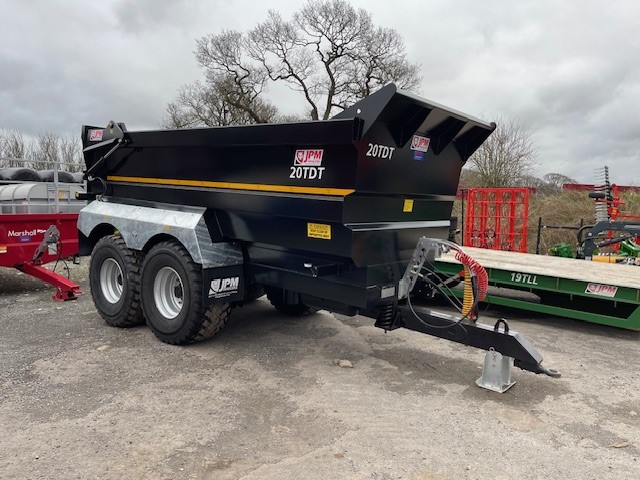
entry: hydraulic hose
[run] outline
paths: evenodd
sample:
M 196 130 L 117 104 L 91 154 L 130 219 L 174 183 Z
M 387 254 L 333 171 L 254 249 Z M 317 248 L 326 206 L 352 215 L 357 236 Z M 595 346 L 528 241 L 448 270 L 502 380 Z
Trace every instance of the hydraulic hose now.
M 477 302 L 485 300 L 488 288 L 488 275 L 486 271 L 475 259 L 471 257 L 462 250 L 458 250 L 455 257 L 465 268 L 465 299 L 466 297 L 467 286 L 471 286 L 470 275 L 471 277 L 471 271 L 477 280 L 477 293 L 478 295 Z
M 475 301 L 473 293 L 473 287 L 471 281 L 471 272 L 469 268 L 465 266 L 464 269 L 464 282 L 463 299 L 463 303 L 461 312 L 463 316 L 468 318 L 472 312 L 475 304 Z

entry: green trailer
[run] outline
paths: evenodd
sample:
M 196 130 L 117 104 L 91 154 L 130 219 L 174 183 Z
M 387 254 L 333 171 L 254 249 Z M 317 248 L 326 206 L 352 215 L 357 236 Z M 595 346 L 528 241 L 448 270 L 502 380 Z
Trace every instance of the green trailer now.
M 640 268 L 632 265 L 611 264 L 557 257 L 465 247 L 466 251 L 480 263 L 487 271 L 489 278 L 490 290 L 485 301 L 491 304 L 504 306 L 633 330 L 640 331 Z M 446 253 L 435 261 L 435 270 L 441 273 L 440 277 L 453 277 L 461 272 L 462 267 L 452 253 Z M 462 290 L 450 289 L 451 294 L 462 298 Z

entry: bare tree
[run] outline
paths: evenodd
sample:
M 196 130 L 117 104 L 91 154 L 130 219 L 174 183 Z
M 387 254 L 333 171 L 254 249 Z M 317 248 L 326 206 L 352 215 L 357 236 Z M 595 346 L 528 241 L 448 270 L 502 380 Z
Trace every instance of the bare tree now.
M 266 20 L 248 33 L 249 55 L 263 66 L 272 81 L 286 81 L 293 89 L 302 93 L 308 105 L 311 119 L 328 119 L 334 111 L 339 111 L 388 83 L 395 82 L 401 88 L 416 89 L 421 79 L 418 66 L 407 61 L 402 37 L 394 30 L 374 26 L 371 14 L 361 8 L 357 10 L 344 0 L 331 0 L 318 2 L 308 1 L 299 12 L 295 13 L 292 21 L 288 22 L 272 10 Z
M 203 37 L 197 41 L 196 58 L 200 66 L 205 70 L 207 83 L 213 95 L 219 97 L 225 104 L 225 109 L 231 112 L 232 116 L 242 117 L 247 114 L 252 123 L 263 123 L 271 120 L 271 115 L 275 112 L 275 108 L 260 98 L 265 88 L 268 78 L 267 73 L 255 67 L 247 55 L 247 43 L 242 33 L 233 31 L 224 31 L 220 34 Z
M 558 173 L 548 173 L 543 176 L 543 180 L 549 187 L 554 189 L 558 191 L 562 190 L 563 185 L 569 183 L 577 183 L 577 180 L 562 174 Z
M 403 40 L 396 30 L 380 27 L 369 32 L 367 40 L 363 46 L 364 50 L 357 62 L 351 65 L 352 69 L 351 80 L 346 98 L 341 107 L 347 106 L 351 103 L 372 93 L 381 87 L 389 83 L 396 83 L 399 88 L 407 90 L 416 90 L 419 86 L 421 79 L 418 65 L 409 63 L 405 57 Z
M 530 175 L 525 177 L 524 181 L 524 185 L 534 188 L 538 195 L 553 195 L 561 192 L 563 184 L 568 183 L 577 183 L 577 181 L 565 175 L 557 173 L 547 173 L 541 179 Z
M 162 124 L 166 128 L 172 128 L 259 123 L 266 123 L 277 120 L 278 110 L 261 96 L 265 88 L 268 78 L 265 73 L 254 67 L 244 52 L 244 37 L 239 32 L 225 31 L 218 35 L 210 35 L 197 40 L 196 59 L 205 72 L 205 83 L 197 82 L 183 86 L 180 90 L 176 100 L 168 104 Z
M 529 132 L 523 123 L 516 119 L 509 119 L 499 118 L 497 122 L 497 128 L 492 134 L 470 158 L 469 163 L 472 172 L 472 176 L 477 186 L 490 187 L 503 187 L 524 185 L 533 168 L 537 153 L 537 148 Z
M 237 95 L 232 94 L 220 83 L 209 82 L 205 84 L 195 82 L 181 88 L 175 101 L 168 104 L 162 124 L 163 128 L 187 128 L 191 127 L 259 123 L 265 123 L 274 120 L 278 111 L 272 106 L 256 98 L 248 103 L 252 111 L 237 106 L 238 102 L 231 103 L 230 98 L 237 99 Z
M 69 135 L 65 137 L 51 132 L 40 132 L 36 138 L 25 141 L 23 134 L 17 130 L 0 129 L 0 167 L 29 167 L 41 170 L 53 170 L 57 161 L 60 170 L 71 172 L 78 172 L 84 170 L 84 164 L 80 139 L 77 135 Z
M 0 129 L 0 156 L 2 160 L 0 163 L 0 167 L 15 167 L 24 165 L 22 159 L 23 159 L 27 150 L 27 148 L 22 134 L 20 131 L 9 129 Z
M 374 26 L 370 13 L 362 9 L 357 10 L 344 0 L 309 1 L 289 20 L 284 20 L 278 12 L 270 11 L 266 20 L 248 32 L 226 31 L 197 40 L 196 58 L 206 75 L 206 82 L 183 87 L 176 101 L 168 105 L 164 124 L 179 128 L 183 126 L 267 122 L 281 118 L 276 108 L 265 99 L 265 92 L 270 82 L 284 82 L 291 88 L 300 93 L 307 108 L 308 118 L 315 120 L 327 118 L 388 83 L 394 82 L 401 88 L 412 90 L 417 88 L 421 79 L 418 65 L 407 62 L 403 39 L 395 30 Z
M 85 167 L 84 162 L 84 158 L 82 154 L 82 147 L 79 135 L 68 135 L 68 136 L 60 138 L 59 145 L 59 154 L 61 169 L 68 172 L 79 172 L 83 171 Z
M 30 161 L 29 164 L 30 167 L 38 170 L 45 169 L 53 169 L 56 162 L 60 162 L 60 153 L 59 149 L 60 141 L 60 137 L 53 133 L 49 132 L 40 132 L 36 138 L 28 155 Z

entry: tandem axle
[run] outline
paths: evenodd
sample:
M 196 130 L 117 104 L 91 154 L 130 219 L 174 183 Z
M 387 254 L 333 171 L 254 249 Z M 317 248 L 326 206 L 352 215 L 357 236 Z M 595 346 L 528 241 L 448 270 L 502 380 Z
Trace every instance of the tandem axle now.
M 479 386 L 503 392 L 507 383 L 495 386 L 495 378 L 508 379 L 511 364 L 528 371 L 558 376 L 557 372 L 541 366 L 542 357 L 529 342 L 518 333 L 510 330 L 508 324 L 502 319 L 493 326 L 477 323 L 476 306 L 481 299 L 475 291 L 472 308 L 465 314 L 454 316 L 411 305 L 411 294 L 419 278 L 424 278 L 424 265 L 439 257 L 443 249 L 461 248 L 446 241 L 421 237 L 402 277 L 393 285 L 369 286 L 367 296 L 348 295 L 362 290 L 356 284 L 348 285 L 340 278 L 339 271 L 356 277 L 357 270 L 348 265 L 322 265 L 321 261 L 300 263 L 298 269 L 282 269 L 254 263 L 241 245 L 214 240 L 206 227 L 206 210 L 190 208 L 179 210 L 160 204 L 143 206 L 117 203 L 114 199 L 97 199 L 80 212 L 81 253 L 92 249 L 90 276 L 93 296 L 99 312 L 113 326 L 127 326 L 146 321 L 159 339 L 167 343 L 184 344 L 204 339 L 221 330 L 227 322 L 231 307 L 249 301 L 265 292 L 276 309 L 288 315 L 303 315 L 322 309 L 349 315 L 361 314 L 373 318 L 376 326 L 388 330 L 405 328 L 489 351 L 486 358 L 505 357 L 504 361 L 485 362 L 485 372 L 479 381 Z M 478 270 L 477 266 L 470 270 L 475 285 Z M 96 237 L 109 233 L 96 242 Z

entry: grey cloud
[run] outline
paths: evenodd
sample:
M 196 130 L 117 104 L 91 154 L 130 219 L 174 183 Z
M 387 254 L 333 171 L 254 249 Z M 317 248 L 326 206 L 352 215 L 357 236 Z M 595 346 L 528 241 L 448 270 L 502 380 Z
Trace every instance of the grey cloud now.
M 354 5 L 371 11 L 377 24 L 395 28 L 404 36 L 410 60 L 422 65 L 424 81 L 420 92 L 426 97 L 491 121 L 499 115 L 518 118 L 530 128 L 539 147 L 538 175 L 554 171 L 588 182 L 599 165 L 610 164 L 615 181 L 640 183 L 640 121 L 636 112 L 640 99 L 640 30 L 640 4 L 634 1 L 603 2 L 584 0 L 578 3 L 537 0 L 479 2 L 475 0 L 456 2 L 445 0 L 403 2 L 401 7 L 387 0 L 351 0 Z M 3 26 L 0 30 L 0 44 L 7 47 L 0 54 L 0 126 L 34 134 L 42 130 L 65 134 L 78 132 L 81 124 L 102 124 L 111 119 L 126 122 L 129 128 L 155 128 L 160 122 L 167 102 L 174 98 L 180 85 L 202 78 L 193 56 L 195 38 L 227 28 L 245 30 L 264 18 L 269 7 L 282 12 L 286 18 L 299 7 L 295 2 L 276 0 L 270 2 L 221 0 L 115 0 L 111 2 L 87 2 L 3 0 L 0 7 Z M 269 89 L 274 102 L 289 114 L 302 113 L 299 98 L 280 85 Z
M 176 1 L 172 0 L 123 0 L 114 5 L 114 14 L 120 26 L 126 33 L 135 35 L 145 31 L 166 28 L 177 29 L 188 28 L 189 23 L 196 21 L 202 12 L 202 2 L 191 0 Z M 210 1 L 211 5 L 219 4 L 219 1 Z

